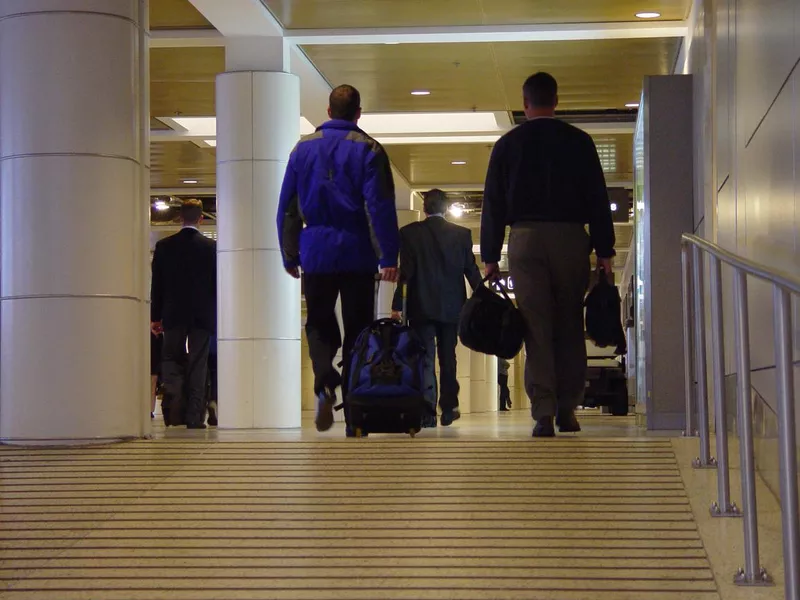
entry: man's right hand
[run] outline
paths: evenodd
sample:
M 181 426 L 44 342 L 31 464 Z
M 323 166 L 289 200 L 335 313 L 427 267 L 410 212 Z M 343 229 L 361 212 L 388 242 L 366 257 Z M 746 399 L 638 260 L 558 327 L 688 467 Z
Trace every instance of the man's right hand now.
M 613 272 L 613 258 L 603 258 L 597 257 L 597 266 L 598 270 L 602 269 L 607 275 L 611 275 Z
M 398 275 L 399 273 L 397 267 L 391 268 L 382 268 L 380 272 L 381 280 L 384 281 L 395 283 L 398 281 Z
M 160 322 L 152 322 L 151 325 L 151 333 L 156 336 L 158 336 L 162 335 L 164 331 L 163 327 L 163 323 L 159 321 Z
M 493 281 L 499 278 L 500 274 L 500 269 L 498 263 L 487 263 L 485 266 L 485 277 Z
M 299 267 L 294 266 L 296 267 L 290 267 L 286 268 L 286 272 L 291 276 L 296 279 L 300 279 L 300 271 Z

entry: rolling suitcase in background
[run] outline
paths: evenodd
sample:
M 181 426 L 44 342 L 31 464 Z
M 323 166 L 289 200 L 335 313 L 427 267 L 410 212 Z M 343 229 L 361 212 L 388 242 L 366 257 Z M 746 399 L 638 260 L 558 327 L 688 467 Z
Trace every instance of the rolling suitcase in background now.
M 407 324 L 406 285 L 401 283 L 403 296 L 403 322 L 390 319 L 377 320 L 359 335 L 350 358 L 347 406 L 349 413 L 349 425 L 357 438 L 370 433 L 406 433 L 414 437 L 422 428 L 422 420 L 426 410 L 424 395 L 424 366 L 425 350 L 423 342 Z

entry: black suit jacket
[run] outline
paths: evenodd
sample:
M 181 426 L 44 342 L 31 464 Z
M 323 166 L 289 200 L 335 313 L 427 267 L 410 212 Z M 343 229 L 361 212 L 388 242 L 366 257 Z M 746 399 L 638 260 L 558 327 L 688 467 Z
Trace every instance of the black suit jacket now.
M 471 230 L 451 223 L 440 217 L 429 217 L 424 221 L 410 224 L 400 230 L 401 241 L 400 260 L 401 279 L 408 284 L 407 310 L 409 319 L 417 321 L 436 321 L 446 323 L 457 323 L 466 298 L 465 276 L 474 290 L 483 281 L 474 256 Z M 402 297 L 399 286 L 393 302 L 393 310 L 402 311 Z
M 181 327 L 201 329 L 216 333 L 216 242 L 206 237 L 194 228 L 184 228 L 179 233 L 159 241 L 156 246 L 152 263 L 151 308 L 151 321 L 156 322 L 162 321 L 165 330 Z

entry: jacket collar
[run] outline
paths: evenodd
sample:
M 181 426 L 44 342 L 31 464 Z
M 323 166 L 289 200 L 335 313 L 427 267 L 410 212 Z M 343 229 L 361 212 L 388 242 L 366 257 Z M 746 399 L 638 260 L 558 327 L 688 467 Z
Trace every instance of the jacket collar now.
M 316 129 L 318 131 L 332 129 L 352 131 L 361 131 L 357 124 L 346 120 L 333 119 L 324 123 Z

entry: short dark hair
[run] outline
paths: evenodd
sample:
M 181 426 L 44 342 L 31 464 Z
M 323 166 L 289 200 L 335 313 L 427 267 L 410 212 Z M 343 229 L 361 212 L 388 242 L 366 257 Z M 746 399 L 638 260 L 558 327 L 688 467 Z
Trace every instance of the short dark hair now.
M 523 86 L 523 94 L 526 101 L 529 106 L 537 108 L 551 108 L 557 105 L 558 86 L 556 79 L 550 74 L 543 72 L 538 72 L 527 79 Z
M 440 189 L 435 188 L 423 194 L 423 208 L 426 215 L 444 214 L 447 211 L 449 203 L 445 192 Z
M 340 85 L 331 92 L 329 99 L 329 106 L 332 119 L 355 121 L 361 106 L 361 97 L 359 91 L 351 85 Z
M 181 218 L 184 223 L 191 224 L 195 224 L 199 223 L 203 215 L 204 209 L 202 201 L 198 199 L 189 199 L 182 202 L 180 210 Z

